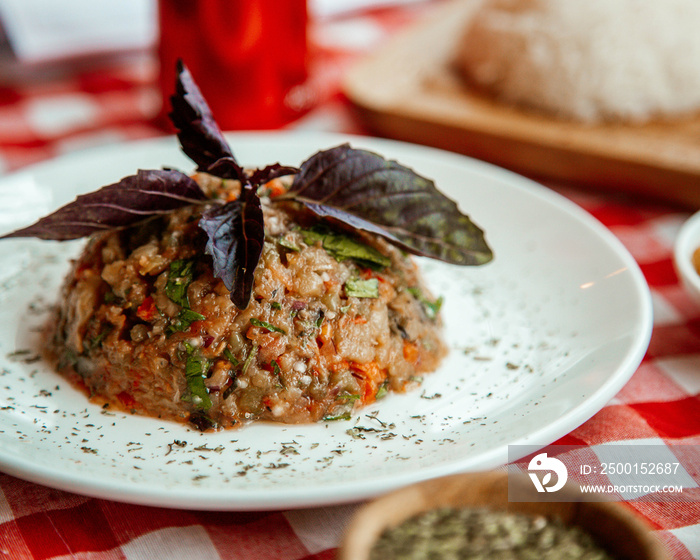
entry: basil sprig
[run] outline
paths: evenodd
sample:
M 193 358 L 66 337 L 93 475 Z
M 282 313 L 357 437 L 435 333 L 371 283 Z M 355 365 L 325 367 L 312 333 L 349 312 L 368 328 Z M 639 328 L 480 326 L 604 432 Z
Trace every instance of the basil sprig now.
M 374 153 L 345 144 L 313 154 L 298 168 L 274 164 L 249 172 L 241 167 L 186 66 L 179 61 L 175 93 L 171 98 L 173 110 L 170 114 L 183 152 L 203 171 L 221 178 L 241 181 L 241 197 L 228 203 L 207 198 L 199 186 L 187 175 L 175 170 L 143 170 L 114 184 L 80 197 L 34 224 L 1 237 L 35 237 L 62 241 L 86 236 L 96 232 L 132 226 L 157 215 L 195 204 L 204 205 L 199 225 L 208 237 L 205 252 L 212 257 L 214 275 L 221 279 L 230 292 L 233 303 L 242 310 L 250 301 L 255 272 L 264 244 L 264 224 L 258 188 L 276 177 L 294 174 L 293 184 L 286 193 L 272 199 L 272 203 L 295 202 L 333 229 L 358 230 L 376 234 L 407 252 L 460 265 L 482 265 L 494 258 L 481 229 L 459 210 L 456 203 L 439 192 L 432 181 L 419 175 L 409 168 Z M 390 262 L 382 255 L 364 256 L 367 263 L 384 266 Z M 321 241 L 333 253 L 337 239 L 330 234 Z M 339 250 L 347 251 L 349 246 L 343 241 Z M 357 258 L 353 255 L 338 253 L 343 258 Z

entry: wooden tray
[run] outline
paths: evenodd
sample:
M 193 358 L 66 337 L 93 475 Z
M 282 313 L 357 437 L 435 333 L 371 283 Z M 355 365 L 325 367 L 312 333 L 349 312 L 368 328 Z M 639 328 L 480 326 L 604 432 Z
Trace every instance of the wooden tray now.
M 503 105 L 484 97 L 469 89 L 452 66 L 456 46 L 475 4 L 473 0 L 459 0 L 440 5 L 430 17 L 403 32 L 377 53 L 361 62 L 349 72 L 344 83 L 344 90 L 366 126 L 376 134 L 458 152 L 502 166 L 527 175 L 562 180 L 592 187 L 610 188 L 678 203 L 692 209 L 700 208 L 700 114 L 680 120 L 635 126 L 614 124 L 590 126 L 556 120 Z

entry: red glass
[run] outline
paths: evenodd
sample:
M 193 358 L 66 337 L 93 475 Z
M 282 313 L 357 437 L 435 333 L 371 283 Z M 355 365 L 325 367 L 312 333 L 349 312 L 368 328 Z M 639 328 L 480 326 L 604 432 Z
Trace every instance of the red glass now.
M 223 130 L 245 130 L 277 128 L 300 116 L 310 103 L 302 85 L 307 77 L 307 13 L 306 0 L 159 0 L 160 40 L 159 44 L 160 84 L 164 102 L 163 115 L 170 110 L 169 97 L 174 88 L 176 60 L 180 57 L 189 69 L 211 108 L 215 118 Z

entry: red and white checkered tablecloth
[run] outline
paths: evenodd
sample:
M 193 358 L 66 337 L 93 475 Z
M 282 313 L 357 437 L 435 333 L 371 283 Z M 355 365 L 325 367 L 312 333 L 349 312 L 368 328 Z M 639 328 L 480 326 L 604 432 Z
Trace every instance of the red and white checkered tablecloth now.
M 30 483 L 0 473 L 0 558 L 57 560 L 67 558 L 115 559 L 177 558 L 198 559 L 333 559 L 343 530 L 356 504 L 278 512 L 204 512 L 146 507 L 84 497 Z M 681 288 L 672 263 L 672 246 L 676 233 L 690 213 L 663 204 L 558 185 L 550 185 L 596 217 L 620 239 L 640 265 L 652 292 L 655 318 L 653 336 L 646 356 L 631 380 L 598 414 L 555 444 L 588 446 L 594 454 L 602 444 L 635 440 L 646 443 L 700 445 L 700 309 Z M 0 173 L 5 174 L 29 164 L 87 147 L 163 135 L 153 120 L 159 109 L 160 97 L 154 86 L 156 64 L 149 58 L 130 59 L 109 67 L 61 78 L 0 87 Z M 435 1 L 357 13 L 311 23 L 312 83 L 319 96 L 318 106 L 288 128 L 365 134 L 339 90 L 339 80 L 348 65 L 386 40 L 394 31 L 430 10 Z M 680 503 L 639 502 L 631 506 L 648 519 L 675 559 L 700 559 L 700 495 Z M 700 482 L 700 464 L 683 464 L 690 475 Z

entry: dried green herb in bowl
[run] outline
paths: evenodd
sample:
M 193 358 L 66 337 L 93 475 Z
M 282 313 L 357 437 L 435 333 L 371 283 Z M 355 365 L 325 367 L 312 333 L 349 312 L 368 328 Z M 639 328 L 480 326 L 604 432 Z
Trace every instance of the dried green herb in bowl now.
M 395 527 L 386 530 L 375 543 L 370 554 L 370 560 L 423 560 L 482 559 L 497 558 L 505 560 L 612 560 L 612 556 L 597 544 L 590 535 L 579 527 L 564 524 L 560 519 L 479 508 L 440 507 L 415 515 Z
M 561 491 L 562 501 L 538 501 L 535 495 L 530 502 L 509 502 L 509 484 L 515 485 L 519 491 L 533 486 L 527 476 L 520 477 L 502 472 L 481 472 L 448 476 L 417 483 L 389 493 L 366 504 L 357 511 L 347 527 L 336 560 L 382 560 L 424 558 L 443 560 L 452 558 L 481 559 L 527 559 L 546 560 L 550 558 L 637 560 L 669 560 L 668 554 L 647 523 L 622 504 L 604 501 L 585 501 L 576 487 L 567 485 Z

